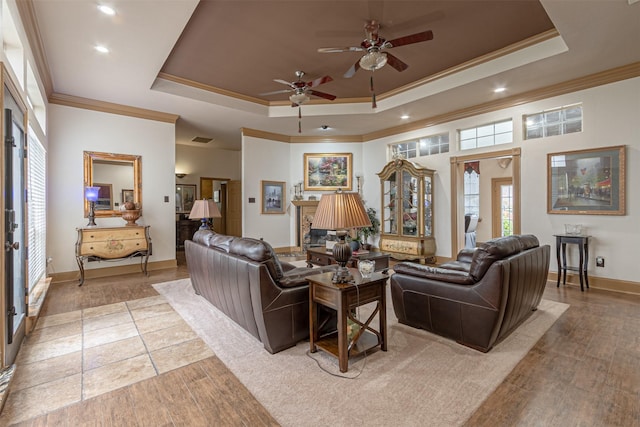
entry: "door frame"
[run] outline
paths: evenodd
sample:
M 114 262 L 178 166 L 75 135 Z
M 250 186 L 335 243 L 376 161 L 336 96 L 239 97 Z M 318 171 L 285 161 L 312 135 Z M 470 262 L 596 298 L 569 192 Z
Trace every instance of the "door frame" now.
M 503 185 L 511 185 L 513 188 L 513 181 L 512 177 L 497 177 L 491 179 L 491 188 L 492 196 L 491 194 L 492 214 L 492 238 L 501 237 L 502 231 L 502 224 L 501 193 L 499 190 Z
M 521 228 L 521 193 L 520 189 L 521 183 L 521 150 L 519 147 L 508 150 L 504 150 L 461 156 L 453 156 L 450 158 L 451 202 L 450 212 L 451 216 L 451 257 L 455 257 L 464 245 L 464 227 L 460 228 L 460 224 L 464 225 L 464 194 L 463 183 L 464 163 L 469 161 L 493 159 L 504 157 L 512 157 L 512 175 L 514 203 L 513 209 L 514 223 L 514 234 L 520 234 Z

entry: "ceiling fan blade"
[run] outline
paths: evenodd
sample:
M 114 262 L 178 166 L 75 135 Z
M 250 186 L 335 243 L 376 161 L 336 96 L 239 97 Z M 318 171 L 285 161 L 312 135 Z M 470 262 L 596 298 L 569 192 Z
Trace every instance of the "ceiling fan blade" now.
M 430 30 L 398 38 L 393 40 L 387 41 L 388 47 L 396 47 L 416 43 L 431 40 L 433 39 L 433 34 L 431 30 Z
M 322 77 L 314 80 L 307 83 L 307 87 L 313 87 L 318 86 L 325 83 L 329 82 L 333 80 L 332 77 L 331 77 L 327 75 L 327 76 Z
M 291 90 L 285 89 L 283 90 L 281 90 L 264 93 L 259 94 L 260 96 L 264 96 L 278 94 L 291 92 Z
M 315 96 L 330 100 L 332 100 L 336 99 L 336 96 L 334 95 L 328 94 L 326 93 L 313 90 L 308 90 L 307 93 L 308 93 Z
M 292 83 L 281 79 L 274 79 L 273 81 L 292 87 Z
M 359 63 L 360 59 L 358 59 L 355 63 L 343 76 L 345 78 L 350 78 L 354 76 L 356 72 L 360 69 L 360 65 Z
M 386 51 L 387 59 L 387 63 L 391 66 L 398 71 L 402 72 L 408 68 L 408 65 L 393 55 L 387 52 Z
M 339 47 L 319 48 L 318 51 L 320 53 L 334 53 L 347 52 L 362 51 L 366 50 L 364 49 L 365 48 L 352 46 L 353 47 Z

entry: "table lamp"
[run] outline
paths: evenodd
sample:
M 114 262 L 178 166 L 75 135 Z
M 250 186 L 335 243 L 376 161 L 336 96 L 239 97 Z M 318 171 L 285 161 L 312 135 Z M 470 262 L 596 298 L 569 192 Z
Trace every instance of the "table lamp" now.
M 100 187 L 87 186 L 85 189 L 85 197 L 89 204 L 89 211 L 88 216 L 89 222 L 86 227 L 93 227 L 97 226 L 95 222 L 95 203 L 98 199 Z
M 196 200 L 191 210 L 189 215 L 189 219 L 195 219 L 200 218 L 202 223 L 199 230 L 204 230 L 211 229 L 206 221 L 210 218 L 218 218 L 222 217 L 217 205 L 212 199 L 203 199 L 201 200 Z
M 333 256 L 339 266 L 332 279 L 332 283 L 347 283 L 354 279 L 346 266 L 351 257 L 352 251 L 350 246 L 346 241 L 347 229 L 372 226 L 361 198 L 359 194 L 355 192 L 343 192 L 339 189 L 336 193 L 323 194 L 317 207 L 312 224 L 312 227 L 317 229 L 336 230 L 336 235 L 339 239 L 332 249 Z

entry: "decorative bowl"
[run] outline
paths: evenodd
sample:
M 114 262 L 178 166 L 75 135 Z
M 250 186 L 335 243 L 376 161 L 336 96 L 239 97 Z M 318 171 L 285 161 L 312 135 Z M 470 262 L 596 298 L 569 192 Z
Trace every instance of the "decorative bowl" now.
M 122 218 L 127 222 L 126 226 L 135 226 L 136 224 L 136 220 L 141 216 L 140 214 L 140 210 L 138 209 L 134 209 L 132 210 L 123 210 L 122 213 Z
M 580 224 L 565 224 L 565 232 L 566 234 L 575 235 L 579 235 L 583 233 L 583 226 Z

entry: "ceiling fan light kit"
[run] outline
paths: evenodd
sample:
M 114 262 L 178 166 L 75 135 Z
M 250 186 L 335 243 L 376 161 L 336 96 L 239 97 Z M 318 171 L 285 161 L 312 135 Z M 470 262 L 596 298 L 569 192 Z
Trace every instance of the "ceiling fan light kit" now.
M 359 61 L 360 67 L 367 70 L 372 71 L 382 68 L 387 62 L 387 54 L 377 51 L 373 51 L 364 55 Z

